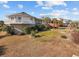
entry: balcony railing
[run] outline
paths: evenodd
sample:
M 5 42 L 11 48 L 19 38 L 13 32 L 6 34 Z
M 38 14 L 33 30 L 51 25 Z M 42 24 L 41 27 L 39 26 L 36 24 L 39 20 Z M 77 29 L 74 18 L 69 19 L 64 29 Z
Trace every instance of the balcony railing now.
M 6 21 L 3 23 L 8 24 L 34 24 L 36 23 L 31 21 L 30 23 L 30 21 L 28 22 L 23 21 L 19 22 L 18 20 L 18 22 L 14 21 Z

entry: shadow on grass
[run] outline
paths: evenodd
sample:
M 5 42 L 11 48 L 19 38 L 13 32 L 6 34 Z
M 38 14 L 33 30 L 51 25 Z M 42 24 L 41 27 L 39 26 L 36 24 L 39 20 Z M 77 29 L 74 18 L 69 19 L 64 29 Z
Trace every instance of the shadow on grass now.
M 0 56 L 5 54 L 5 50 L 8 49 L 4 47 L 6 46 L 0 46 Z
M 35 35 L 36 39 L 38 37 L 43 37 L 40 35 Z
M 63 35 L 62 34 L 61 38 L 67 39 L 67 36 Z

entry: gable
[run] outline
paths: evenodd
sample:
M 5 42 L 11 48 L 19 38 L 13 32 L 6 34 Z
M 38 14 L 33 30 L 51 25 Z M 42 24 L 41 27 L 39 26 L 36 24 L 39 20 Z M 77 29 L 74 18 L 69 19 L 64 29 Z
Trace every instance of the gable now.
M 34 18 L 34 17 L 24 12 L 20 12 L 22 13 L 11 14 L 13 15 L 8 15 L 8 17 L 10 17 L 15 16 L 13 17 L 18 16 L 29 17 Z

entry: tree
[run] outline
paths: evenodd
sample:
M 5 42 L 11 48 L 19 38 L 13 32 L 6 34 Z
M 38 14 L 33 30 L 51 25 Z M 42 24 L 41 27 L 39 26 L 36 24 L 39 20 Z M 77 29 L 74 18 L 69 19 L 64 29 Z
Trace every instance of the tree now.
M 63 19 L 60 18 L 60 20 L 58 20 L 59 26 L 62 27 L 64 23 L 63 24 Z
M 53 18 L 52 23 L 57 24 L 58 24 L 58 22 L 57 18 Z
M 0 26 L 3 26 L 4 25 L 4 21 L 0 21 Z
M 47 24 L 51 22 L 51 19 L 48 17 L 42 17 L 42 20 L 45 21 L 43 22 Z
M 36 23 L 37 24 L 41 24 L 42 23 L 42 19 L 37 18 L 33 18 L 33 19 Z
M 53 27 L 58 28 L 59 26 L 59 20 L 58 22 L 57 18 L 52 18 L 54 19 L 50 22 L 53 24 Z
M 3 31 L 4 25 L 4 21 L 0 21 L 0 31 Z

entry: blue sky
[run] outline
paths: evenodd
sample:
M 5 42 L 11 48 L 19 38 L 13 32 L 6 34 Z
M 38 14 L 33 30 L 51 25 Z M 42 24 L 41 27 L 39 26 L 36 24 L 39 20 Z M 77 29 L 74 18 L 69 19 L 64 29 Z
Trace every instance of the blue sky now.
M 9 15 L 14 13 L 25 12 L 31 15 L 39 18 L 40 17 L 44 16 L 48 16 L 52 18 L 54 17 L 61 18 L 69 19 L 74 20 L 79 20 L 79 1 L 1 1 L 0 4 L 0 20 L 4 20 L 6 15 Z

